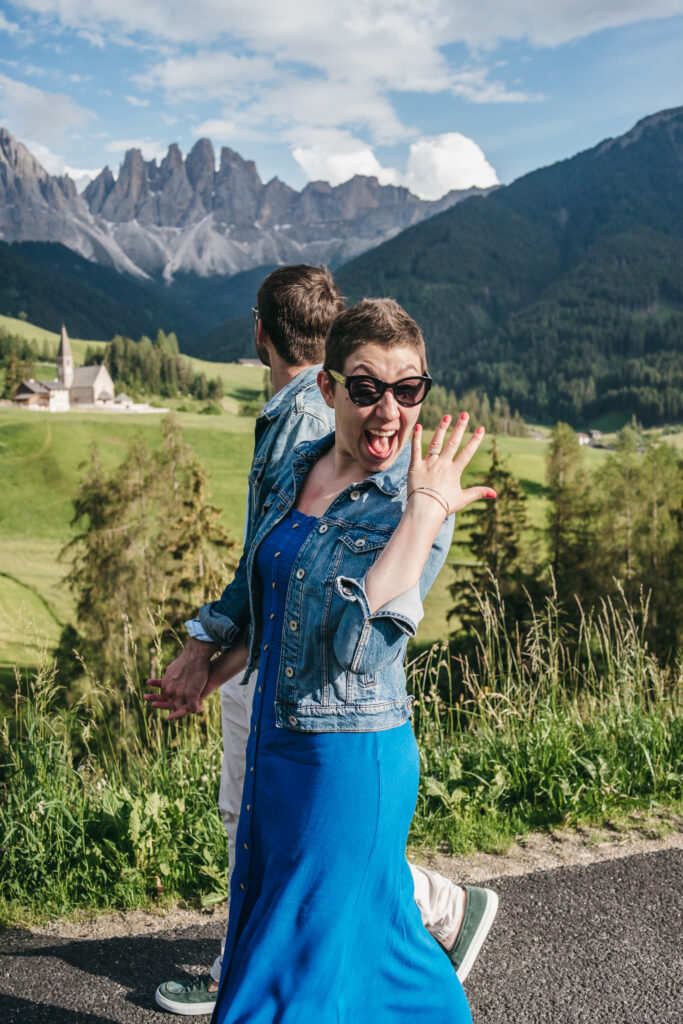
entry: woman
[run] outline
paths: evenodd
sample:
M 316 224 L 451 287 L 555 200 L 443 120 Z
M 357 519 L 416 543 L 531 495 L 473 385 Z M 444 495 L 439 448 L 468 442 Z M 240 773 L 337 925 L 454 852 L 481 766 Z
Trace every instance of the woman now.
M 404 850 L 417 795 L 418 761 L 403 670 L 405 648 L 422 614 L 421 602 L 446 557 L 453 529 L 452 512 L 494 492 L 482 488 L 460 489 L 460 475 L 483 438 L 481 427 L 456 457 L 468 418 L 463 413 L 447 441 L 448 416 L 442 421 L 423 460 L 417 414 L 429 387 L 423 338 L 415 322 L 391 300 L 367 300 L 341 314 L 330 329 L 319 387 L 337 417 L 335 434 L 299 448 L 265 503 L 263 519 L 233 581 L 218 601 L 204 607 L 199 618 L 213 640 L 231 648 L 215 663 L 215 682 L 231 677 L 248 660 L 243 635 L 250 622 L 249 662 L 259 664 L 222 977 L 214 1018 L 217 1024 L 394 1024 L 452 1024 L 471 1020 L 466 999 L 448 958 L 422 926 Z

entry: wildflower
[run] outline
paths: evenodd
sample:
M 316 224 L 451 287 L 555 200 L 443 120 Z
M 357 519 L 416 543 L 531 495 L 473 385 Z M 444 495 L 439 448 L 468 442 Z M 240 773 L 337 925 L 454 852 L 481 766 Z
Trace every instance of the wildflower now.
M 36 807 L 36 809 L 40 815 L 44 815 L 45 811 L 44 805 L 42 801 L 39 801 Z

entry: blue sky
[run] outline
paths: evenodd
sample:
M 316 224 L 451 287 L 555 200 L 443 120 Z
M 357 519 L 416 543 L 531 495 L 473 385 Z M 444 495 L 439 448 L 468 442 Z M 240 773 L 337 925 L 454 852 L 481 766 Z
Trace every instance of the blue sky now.
M 78 180 L 108 164 L 116 174 L 126 148 L 139 147 L 147 158 L 161 158 L 173 141 L 185 152 L 203 135 L 254 160 L 264 181 L 276 175 L 298 189 L 316 177 L 337 183 L 357 173 L 376 174 L 381 181 L 405 185 L 428 199 L 454 188 L 505 182 L 627 131 L 640 117 L 683 103 L 683 0 L 516 0 L 370 0 L 343 5 L 337 0 L 135 0 L 0 0 L 0 124 L 25 143 L 51 173 L 69 172 Z

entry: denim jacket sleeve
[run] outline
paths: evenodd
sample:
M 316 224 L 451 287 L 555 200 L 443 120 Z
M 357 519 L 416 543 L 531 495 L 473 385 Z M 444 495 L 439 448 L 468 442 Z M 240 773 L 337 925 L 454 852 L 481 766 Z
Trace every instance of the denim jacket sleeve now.
M 334 651 L 339 663 L 348 671 L 361 674 L 374 672 L 403 654 L 407 637 L 416 636 L 418 623 L 423 616 L 423 601 L 446 559 L 451 543 L 454 527 L 454 515 L 450 515 L 444 522 L 433 545 L 418 583 L 408 590 L 392 599 L 374 613 L 370 612 L 364 578 L 359 580 L 341 576 L 335 580 L 335 592 L 347 604 L 334 637 Z
M 250 620 L 249 592 L 247 572 L 247 556 L 245 551 L 241 558 L 233 579 L 226 587 L 219 599 L 204 605 L 199 610 L 198 617 L 203 629 L 212 641 L 224 647 L 231 647 L 243 637 Z

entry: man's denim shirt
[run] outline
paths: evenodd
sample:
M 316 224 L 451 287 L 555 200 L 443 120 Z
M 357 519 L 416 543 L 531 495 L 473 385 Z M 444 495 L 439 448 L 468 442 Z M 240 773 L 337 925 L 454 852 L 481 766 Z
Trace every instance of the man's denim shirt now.
M 253 530 L 261 515 L 262 504 L 280 473 L 284 462 L 289 462 L 295 446 L 302 442 L 322 438 L 334 429 L 334 411 L 326 405 L 317 383 L 317 378 L 321 365 L 306 368 L 267 402 L 255 424 L 255 447 L 249 478 L 246 521 L 245 526 L 245 551 L 253 534 Z
M 414 636 L 423 613 L 422 601 L 447 557 L 455 519 L 451 515 L 442 526 L 418 584 L 371 614 L 364 583 L 367 572 L 389 540 L 403 513 L 407 495 L 406 480 L 411 451 L 407 446 L 391 467 L 343 490 L 320 518 L 297 555 L 289 585 L 276 694 L 276 722 L 280 726 L 307 732 L 370 731 L 397 727 L 411 716 L 411 698 L 407 697 L 403 664 L 408 638 Z M 248 672 L 258 664 L 262 635 L 262 593 L 255 552 L 263 539 L 290 510 L 311 467 L 335 443 L 333 435 L 297 446 L 265 500 L 262 513 L 232 581 L 219 600 L 203 606 L 199 615 L 202 627 L 213 641 L 227 647 L 241 640 L 250 644 Z

